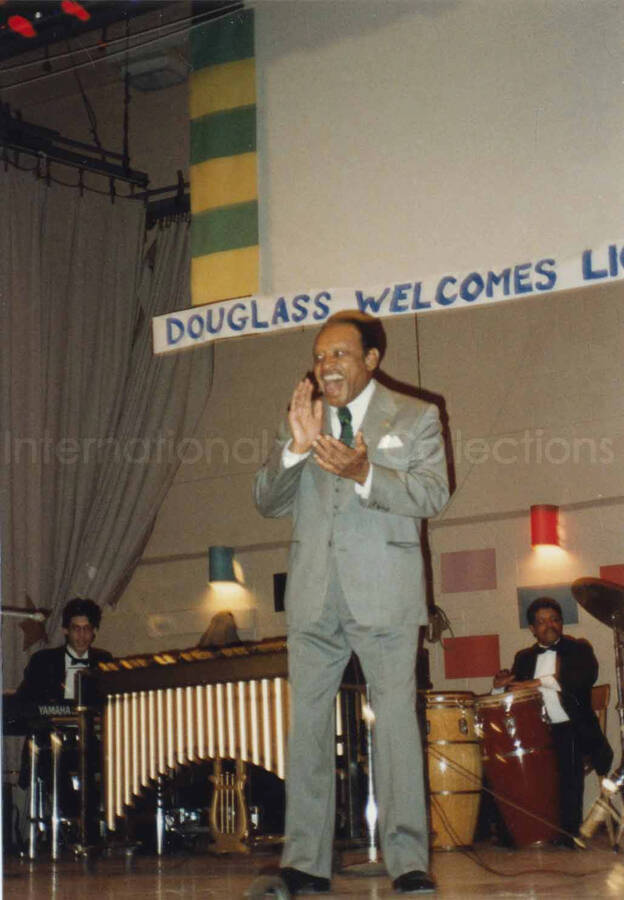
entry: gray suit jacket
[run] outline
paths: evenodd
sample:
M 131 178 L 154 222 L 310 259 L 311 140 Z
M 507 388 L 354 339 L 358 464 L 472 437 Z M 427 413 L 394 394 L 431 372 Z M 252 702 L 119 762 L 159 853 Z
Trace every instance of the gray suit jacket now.
M 408 621 L 425 624 L 427 620 L 423 564 L 420 542 L 420 522 L 440 511 L 449 497 L 446 464 L 437 407 L 389 390 L 377 383 L 361 428 L 373 469 L 371 495 L 364 501 L 355 491 L 355 482 L 326 473 L 314 462 L 312 455 L 289 469 L 282 466 L 282 451 L 289 438 L 288 426 L 283 427 L 263 468 L 256 475 L 254 494 L 257 508 L 265 517 L 293 516 L 294 524 L 285 601 L 289 626 L 318 620 L 327 588 L 329 564 L 333 555 L 343 591 L 352 614 L 360 624 L 372 626 L 395 625 Z M 329 432 L 329 413 L 326 409 L 325 431 Z

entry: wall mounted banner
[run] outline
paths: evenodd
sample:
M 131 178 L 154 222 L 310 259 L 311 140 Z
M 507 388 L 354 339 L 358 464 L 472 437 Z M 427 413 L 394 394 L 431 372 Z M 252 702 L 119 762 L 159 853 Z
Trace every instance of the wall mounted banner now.
M 191 60 L 193 69 L 189 81 L 190 140 L 191 264 L 191 304 L 197 306 L 250 294 L 258 290 L 258 207 L 256 133 L 256 92 L 254 46 L 254 10 L 243 10 L 217 20 L 211 20 L 191 31 Z
M 349 288 L 323 288 L 274 296 L 256 295 L 201 306 L 153 318 L 154 354 L 161 354 L 184 349 L 228 338 L 258 335 L 297 327 L 318 326 L 334 312 L 356 308 L 381 318 L 496 303 L 501 301 L 541 295 L 624 279 L 624 240 L 584 250 L 577 257 L 561 261 L 547 255 L 532 261 L 521 261 L 502 268 L 477 270 L 464 273 L 455 272 L 408 281 L 392 282 L 374 287 L 360 285 Z

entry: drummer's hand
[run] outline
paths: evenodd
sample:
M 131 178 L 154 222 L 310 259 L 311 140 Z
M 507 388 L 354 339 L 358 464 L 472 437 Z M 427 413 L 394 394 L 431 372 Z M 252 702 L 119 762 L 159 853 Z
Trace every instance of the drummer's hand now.
M 515 680 L 515 676 L 512 675 L 508 669 L 504 669 L 498 671 L 495 675 L 493 681 L 493 686 L 496 688 L 505 687 L 511 684 Z
M 540 679 L 532 679 L 518 682 L 514 681 L 515 682 L 509 684 L 510 690 L 515 691 L 529 688 L 537 688 L 541 686 L 541 682 Z

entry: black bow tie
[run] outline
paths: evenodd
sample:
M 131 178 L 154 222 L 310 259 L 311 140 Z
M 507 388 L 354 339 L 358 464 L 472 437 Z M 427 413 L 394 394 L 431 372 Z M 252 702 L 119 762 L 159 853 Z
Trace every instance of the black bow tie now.
M 80 658 L 74 657 L 66 648 L 66 655 L 70 660 L 72 666 L 89 666 L 89 661 L 88 657 L 86 658 Z
M 551 651 L 559 652 L 559 641 L 557 644 L 547 647 L 543 647 L 537 644 L 536 651 L 538 655 Z

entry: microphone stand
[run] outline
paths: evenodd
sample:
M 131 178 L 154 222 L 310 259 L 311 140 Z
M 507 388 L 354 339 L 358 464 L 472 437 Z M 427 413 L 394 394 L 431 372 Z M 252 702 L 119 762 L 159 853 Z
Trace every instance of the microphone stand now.
M 373 756 L 373 727 L 375 719 L 375 715 L 370 704 L 370 686 L 366 684 L 365 699 L 362 706 L 362 718 L 364 722 L 366 731 L 366 752 L 368 775 L 367 781 L 368 795 L 365 810 L 365 818 L 368 835 L 367 861 L 363 863 L 355 863 L 342 868 L 342 874 L 363 876 L 368 877 L 387 874 L 386 866 L 379 859 L 377 843 L 377 832 L 378 810 L 375 794 L 374 785 Z
M 23 610 L 15 607 L 2 607 L 0 610 L 0 615 L 8 617 L 23 619 L 29 619 L 41 622 L 45 621 L 47 615 L 43 613 L 44 612 Z

